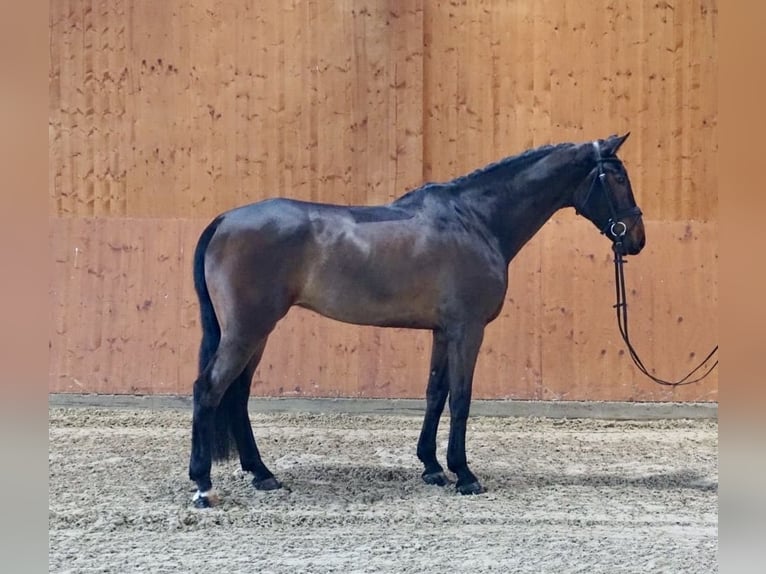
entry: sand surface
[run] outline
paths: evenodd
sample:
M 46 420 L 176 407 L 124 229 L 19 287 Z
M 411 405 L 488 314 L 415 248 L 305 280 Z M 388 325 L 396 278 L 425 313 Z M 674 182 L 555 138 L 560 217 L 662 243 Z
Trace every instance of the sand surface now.
M 717 572 L 718 512 L 718 431 L 716 421 L 623 422 L 471 417 L 467 443 L 469 464 L 489 491 L 472 497 L 456 495 L 453 488 L 423 485 L 415 450 L 421 419 L 407 416 L 319 415 L 252 415 L 253 426 L 264 460 L 287 488 L 274 492 L 256 492 L 235 460 L 213 467 L 213 482 L 222 502 L 214 509 L 196 510 L 189 504 L 195 488 L 186 475 L 190 442 L 190 412 L 169 410 L 51 409 L 49 432 L 49 559 L 51 572 L 218 572 L 313 573 L 336 572 L 523 572 L 538 573 Z M 445 463 L 447 419 L 439 432 L 439 457 Z

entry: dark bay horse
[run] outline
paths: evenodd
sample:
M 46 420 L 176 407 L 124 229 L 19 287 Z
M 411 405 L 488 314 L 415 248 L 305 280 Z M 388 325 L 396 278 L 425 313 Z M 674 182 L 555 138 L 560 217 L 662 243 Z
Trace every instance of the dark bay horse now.
M 456 489 L 463 494 L 481 493 L 484 489 L 466 463 L 465 440 L 474 368 L 486 325 L 499 314 L 506 294 L 509 262 L 550 217 L 561 208 L 573 207 L 627 254 L 638 254 L 645 244 L 644 227 L 625 167 L 615 153 L 629 135 L 579 144 L 566 143 L 541 147 L 500 161 L 446 183 L 424 185 L 383 206 L 345 206 L 311 203 L 278 198 L 244 206 L 219 215 L 201 234 L 194 256 L 194 278 L 201 309 L 202 340 L 199 358 L 199 376 L 194 385 L 192 439 L 189 476 L 196 483 L 195 506 L 210 505 L 212 459 L 228 458 L 232 439 L 244 471 L 252 472 L 254 488 L 268 490 L 282 486 L 261 460 L 248 415 L 250 384 L 270 333 L 293 305 L 309 308 L 329 318 L 356 324 L 432 330 L 433 340 L 425 416 L 416 452 L 424 467 L 423 478 L 428 484 L 446 485 L 449 481 L 436 457 L 436 433 L 442 411 L 449 397 L 450 426 L 446 465 L 457 477 Z

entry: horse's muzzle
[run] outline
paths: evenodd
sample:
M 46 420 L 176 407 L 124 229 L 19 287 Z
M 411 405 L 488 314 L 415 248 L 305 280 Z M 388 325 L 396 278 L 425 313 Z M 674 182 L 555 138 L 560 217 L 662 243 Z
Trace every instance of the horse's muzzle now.
M 619 249 L 624 255 L 635 255 L 641 252 L 645 245 L 646 241 L 643 221 L 639 218 L 633 225 L 627 226 L 627 231 L 621 236 L 613 238 L 615 249 Z

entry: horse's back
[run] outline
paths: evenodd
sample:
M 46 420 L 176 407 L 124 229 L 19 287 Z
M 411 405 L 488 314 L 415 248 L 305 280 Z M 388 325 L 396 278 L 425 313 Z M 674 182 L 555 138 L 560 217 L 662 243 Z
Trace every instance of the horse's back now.
M 236 208 L 221 214 L 221 221 L 209 246 L 207 258 L 232 272 L 242 272 L 247 268 L 266 269 L 271 274 L 288 272 L 294 280 L 298 275 L 307 279 L 319 268 L 339 263 L 340 258 L 357 269 L 370 264 L 370 256 L 390 251 L 394 242 L 412 244 L 412 236 L 417 233 L 422 234 L 422 226 L 412 225 L 413 214 L 404 210 L 387 206 L 345 206 L 315 203 L 283 198 L 274 198 Z
M 275 232 L 292 230 L 296 226 L 304 225 L 308 222 L 307 215 L 306 203 L 284 198 L 273 198 L 235 208 L 222 214 L 222 232 L 227 232 L 260 230 L 268 228 Z
M 408 220 L 414 217 L 413 212 L 394 205 L 351 206 L 310 202 L 286 198 L 273 198 L 235 208 L 222 214 L 225 225 L 224 230 L 231 229 L 251 230 L 268 226 L 275 231 L 283 230 L 288 232 L 298 226 L 304 226 L 313 224 L 320 226 L 337 222 L 345 222 L 358 224 L 371 223 L 381 223 Z

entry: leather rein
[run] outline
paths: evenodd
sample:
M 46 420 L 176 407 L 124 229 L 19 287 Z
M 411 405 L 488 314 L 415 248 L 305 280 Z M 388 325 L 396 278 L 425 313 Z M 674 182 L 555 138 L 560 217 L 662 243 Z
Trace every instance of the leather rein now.
M 703 369 L 718 351 L 718 345 L 693 369 L 682 378 L 677 381 L 668 381 L 657 377 L 650 372 L 639 356 L 630 340 L 628 329 L 628 305 L 626 295 L 624 268 L 625 263 L 622 239 L 627 232 L 627 227 L 621 218 L 640 216 L 642 213 L 638 205 L 618 212 L 613 203 L 604 171 L 603 164 L 610 161 L 622 163 L 617 157 L 602 157 L 598 143 L 594 140 L 593 145 L 595 150 L 598 173 L 594 178 L 588 193 L 580 205 L 584 208 L 593 194 L 594 189 L 599 182 L 610 211 L 611 216 L 604 225 L 595 224 L 600 228 L 602 234 L 608 234 L 613 242 L 615 273 L 616 302 L 613 306 L 616 312 L 619 331 L 633 362 L 642 373 L 655 383 L 673 387 L 700 382 L 710 374 L 718 364 L 718 359 L 702 374 L 693 378 L 697 373 Z M 578 213 L 583 209 L 577 209 Z

